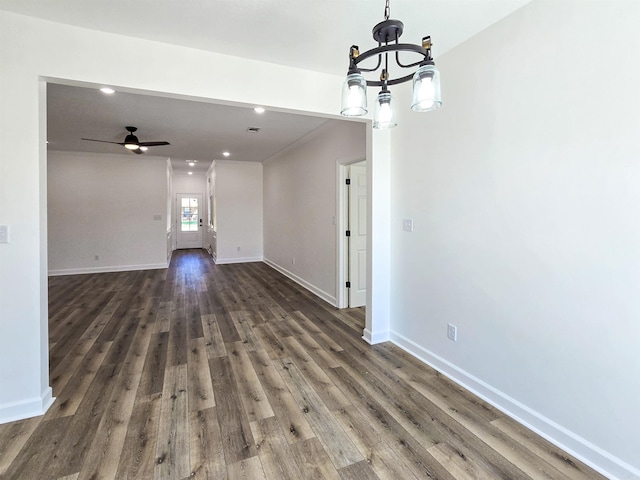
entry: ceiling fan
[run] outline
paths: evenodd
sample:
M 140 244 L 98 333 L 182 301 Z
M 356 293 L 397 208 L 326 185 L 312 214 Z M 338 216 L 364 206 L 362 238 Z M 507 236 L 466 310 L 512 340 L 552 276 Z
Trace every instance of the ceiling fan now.
M 117 142 L 94 139 L 86 138 L 81 138 L 82 140 L 115 144 L 120 145 L 136 154 L 143 154 L 147 149 L 147 147 L 156 146 L 163 146 L 170 145 L 170 143 L 166 141 L 162 141 L 140 142 L 138 138 L 133 134 L 137 131 L 137 127 L 131 126 L 126 126 L 125 129 L 129 132 L 126 136 L 123 142 Z

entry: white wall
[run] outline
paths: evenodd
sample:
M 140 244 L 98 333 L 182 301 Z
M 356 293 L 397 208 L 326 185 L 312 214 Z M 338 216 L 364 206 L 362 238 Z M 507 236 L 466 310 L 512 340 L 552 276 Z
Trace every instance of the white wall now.
M 353 162 L 365 158 L 366 142 L 365 123 L 343 121 L 325 123 L 304 140 L 264 163 L 264 239 L 265 261 L 311 290 L 332 304 L 336 306 L 336 268 L 337 240 L 335 220 L 338 216 L 337 196 L 338 162 Z
M 435 61 L 442 72 L 444 108 L 436 112 L 419 115 L 408 110 L 408 91 L 398 100 L 407 107 L 399 109 L 399 125 L 392 135 L 392 338 L 575 453 L 615 478 L 640 478 L 640 356 L 637 349 L 640 336 L 640 54 L 635 42 L 640 21 L 640 3 L 628 1 L 602 2 L 536 1 Z M 456 344 L 446 338 L 448 321 L 458 327 L 459 339 Z M 402 218 L 414 219 L 414 233 L 402 232 Z
M 167 184 L 165 159 L 157 157 L 144 157 L 129 155 L 106 155 L 85 153 L 50 151 L 48 157 L 48 255 L 49 275 L 157 268 L 166 268 L 166 208 Z
M 342 77 L 328 75 L 96 31 L 0 12 L 0 225 L 9 225 L 10 243 L 0 245 L 0 423 L 42 413 L 52 403 L 48 377 L 47 272 L 47 237 L 46 96 L 44 79 L 60 79 L 69 84 L 111 85 L 125 91 L 145 91 L 183 98 L 207 98 L 231 104 L 254 104 L 332 116 L 338 111 Z M 256 82 L 246 71 L 261 71 L 262 81 Z M 388 297 L 382 292 L 376 298 L 387 303 Z M 144 68 L 139 68 L 139 58 L 145 58 Z
M 215 179 L 217 242 L 216 263 L 220 264 L 256 261 L 261 261 L 263 257 L 263 169 L 262 163 L 252 162 L 238 162 L 218 160 L 215 164 Z

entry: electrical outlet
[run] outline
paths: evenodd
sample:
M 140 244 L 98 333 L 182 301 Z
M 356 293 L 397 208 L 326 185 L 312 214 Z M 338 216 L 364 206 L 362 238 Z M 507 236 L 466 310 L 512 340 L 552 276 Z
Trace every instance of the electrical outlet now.
M 94 255 L 94 260 L 97 261 L 100 259 L 99 255 Z
M 411 219 L 403 219 L 403 231 L 409 232 L 413 232 L 413 220 Z
M 291 260 L 292 265 L 295 265 L 295 257 L 292 257 Z
M 0 243 L 9 243 L 9 227 L 6 225 L 0 225 Z
M 237 251 L 240 251 L 241 249 L 241 247 L 239 246 L 237 246 Z
M 457 341 L 457 326 L 454 325 L 449 323 L 447 326 L 447 337 L 451 340 L 455 342 Z

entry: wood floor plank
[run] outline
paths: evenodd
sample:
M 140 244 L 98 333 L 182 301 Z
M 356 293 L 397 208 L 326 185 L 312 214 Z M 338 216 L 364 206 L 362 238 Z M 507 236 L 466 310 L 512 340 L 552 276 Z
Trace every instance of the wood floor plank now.
M 189 410 L 191 412 L 202 410 L 206 410 L 215 406 L 215 396 L 212 383 L 204 338 L 196 338 L 189 341 L 188 366 L 188 388 Z
M 395 449 L 388 447 L 384 447 L 380 444 L 372 450 L 367 459 L 371 467 L 381 480 L 394 480 L 398 479 L 409 480 L 420 480 L 416 474 L 406 462 L 401 460 Z
M 256 444 L 259 456 L 266 478 L 274 480 L 299 480 L 301 477 L 301 473 L 290 451 L 288 442 L 282 431 L 278 420 L 274 417 L 270 417 L 251 422 L 251 428 Z
M 175 250 L 168 269 L 51 277 L 49 289 L 51 383 L 58 398 L 45 416 L 0 426 L 0 478 L 10 480 L 155 479 L 347 479 L 417 480 L 488 479 L 602 480 L 602 476 L 392 344 L 369 345 L 360 339 L 365 322 L 365 308 L 338 310 L 262 262 L 217 266 L 203 250 Z
M 70 421 L 58 446 L 57 453 L 57 461 L 49 466 L 49 475 L 58 477 L 80 472 L 99 425 L 107 409 L 117 381 L 116 366 L 111 364 L 103 364 L 99 369 L 73 416 L 68 417 Z
M 204 338 L 204 333 L 201 318 L 201 314 L 198 302 L 198 296 L 196 291 L 191 291 L 186 294 L 185 315 L 187 327 L 187 337 L 189 340 L 197 338 Z M 199 283 L 196 287 L 200 288 Z
M 42 421 L 42 417 L 36 417 L 16 422 L 0 425 L 0 438 L 5 439 L 0 444 L 0 479 L 10 465 L 16 458 L 20 451 L 30 438 L 33 433 Z
M 332 415 L 318 394 L 307 381 L 302 373 L 290 359 L 279 360 L 277 366 L 280 373 L 296 401 L 304 413 L 309 423 L 337 469 L 359 462 L 364 458 Z
M 162 393 L 163 389 L 164 380 L 167 361 L 167 353 L 169 346 L 169 332 L 152 333 L 144 365 L 140 384 L 142 393 L 146 395 Z
M 370 465 L 366 461 L 362 461 L 357 463 L 344 467 L 338 470 L 340 477 L 344 480 L 381 480 L 372 469 Z
M 491 422 L 495 427 L 499 429 L 510 439 L 517 442 L 529 451 L 533 453 L 546 463 L 554 467 L 572 480 L 577 480 L 598 479 L 603 480 L 606 478 L 589 469 L 583 464 L 577 463 L 566 454 L 535 433 L 507 417 L 502 417 Z
M 484 469 L 474 461 L 455 448 L 445 443 L 441 443 L 429 448 L 429 451 L 440 464 L 450 472 L 459 480 L 492 480 L 495 478 L 494 474 Z
M 372 394 L 362 388 L 361 382 L 356 381 L 345 369 L 341 367 L 332 370 L 332 374 L 338 379 L 344 392 L 348 392 L 349 398 L 353 398 L 353 405 L 388 438 L 392 438 L 393 442 L 387 442 L 405 462 L 417 478 L 443 479 L 451 480 L 455 478 L 444 468 L 438 462 L 426 449 L 437 443 L 425 436 L 417 439 L 406 430 L 402 426 Z
M 225 454 L 225 459 L 228 465 L 253 457 L 257 455 L 255 444 L 247 417 L 245 413 L 229 359 L 225 357 L 210 359 L 209 362 L 214 392 L 221 392 L 217 399 L 217 413 Z
M 228 465 L 227 470 L 229 480 L 268 480 L 264 473 L 259 457 L 253 456 Z
M 269 402 L 282 428 L 289 443 L 294 443 L 314 437 L 315 435 L 305 416 L 288 389 L 282 378 L 273 364 L 265 350 L 259 350 L 255 352 L 249 352 L 250 359 L 258 377 L 263 387 Z
M 250 423 L 262 419 L 272 417 L 274 413 L 260 382 L 246 350 L 247 344 L 243 342 L 236 342 L 229 346 L 229 357 L 230 365 L 233 371 L 240 398 L 244 407 L 244 412 Z
M 317 437 L 314 437 L 303 441 L 295 443 L 290 446 L 293 456 L 299 468 L 304 479 L 333 480 L 340 480 L 340 476 L 331 460 Z
M 201 320 L 203 327 L 207 356 L 209 359 L 227 356 L 226 348 L 215 314 L 202 315 Z
M 277 359 L 286 358 L 288 354 L 283 345 L 280 338 L 277 336 L 267 324 L 263 324 L 256 327 L 261 337 L 263 347 L 269 354 L 270 358 Z
M 3 479 L 57 478 L 61 476 L 51 472 L 54 469 L 58 469 L 58 465 L 53 463 L 52 459 L 56 458 L 58 451 L 73 418 L 69 416 L 41 422 L 14 460 L 6 469 L 3 475 Z
M 162 393 L 142 394 L 139 390 L 128 426 L 121 457 L 118 463 L 116 478 L 132 478 L 153 479 L 156 454 L 157 435 L 162 403 Z
M 173 308 L 172 302 L 159 302 L 158 308 L 156 316 L 156 326 L 153 333 L 169 332 L 170 328 L 170 324 L 171 312 Z
M 223 444 L 216 409 L 210 408 L 203 410 L 190 412 L 190 454 L 191 478 L 210 480 L 225 480 L 227 477 L 227 467 L 225 461 Z
M 111 401 L 103 415 L 85 459 L 78 474 L 78 480 L 84 480 L 115 479 L 121 454 L 126 436 L 128 426 L 132 411 L 141 374 L 137 373 L 122 373 L 111 397 Z
M 350 405 L 349 401 L 340 390 L 329 378 L 325 372 L 313 359 L 310 354 L 293 336 L 282 339 L 282 342 L 290 356 L 289 358 L 302 373 L 304 377 L 311 385 L 315 391 L 321 398 L 323 402 L 329 410 L 335 410 Z M 328 364 L 334 364 L 330 360 Z
M 168 365 L 173 366 L 186 365 L 187 361 L 187 330 L 185 308 L 185 300 L 184 295 L 178 295 L 173 303 L 171 314 L 169 336 L 169 344 L 167 360 Z
M 464 425 L 456 421 L 451 421 L 451 417 L 407 384 L 394 377 L 392 372 L 377 368 L 369 363 L 367 383 L 361 383 L 361 387 L 379 400 L 382 406 L 415 438 L 423 439 L 433 445 L 444 442 L 459 445 L 459 450 L 469 457 L 480 463 L 487 469 L 494 472 L 495 478 L 525 479 L 529 476 L 515 465 L 507 458 L 482 442 L 478 442 L 477 436 Z M 346 352 L 339 352 L 344 364 L 355 373 L 363 366 L 361 358 L 352 356 Z M 404 399 L 401 405 L 396 402 L 397 395 Z
M 91 386 L 97 373 L 100 368 L 112 345 L 113 342 L 95 343 L 85 357 L 84 361 L 79 367 L 72 379 L 66 385 L 64 389 L 60 392 L 56 393 L 57 397 L 56 400 L 45 416 L 46 420 L 75 414 L 80 404 L 84 399 L 85 394 Z
M 162 397 L 162 402 L 156 448 L 156 464 L 154 470 L 154 478 L 161 480 L 168 479 L 185 478 L 190 475 L 189 452 L 189 434 L 187 384 L 187 365 L 179 365 L 167 368 Z
M 513 442 L 513 439 L 482 419 L 460 403 L 452 405 L 451 399 L 442 397 L 435 391 L 416 381 L 408 383 L 415 388 L 427 399 L 437 407 L 437 411 L 447 415 L 458 424 L 462 426 L 510 462 L 518 465 L 519 469 L 533 478 L 554 478 L 563 480 L 567 478 L 563 473 L 550 464 L 542 465 L 530 450 L 523 448 L 518 444 Z M 398 372 L 401 376 L 405 374 Z
M 251 318 L 244 310 L 238 310 L 230 313 L 230 314 L 244 347 L 248 351 L 254 351 L 263 347 L 262 346 L 251 324 Z

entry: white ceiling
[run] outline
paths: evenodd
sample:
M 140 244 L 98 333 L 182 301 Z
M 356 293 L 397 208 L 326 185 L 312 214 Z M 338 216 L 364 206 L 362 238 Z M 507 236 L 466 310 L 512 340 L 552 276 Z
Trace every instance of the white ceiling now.
M 171 158 L 174 170 L 206 171 L 212 160 L 264 161 L 298 140 L 327 121 L 335 121 L 320 117 L 268 111 L 258 115 L 250 105 L 244 108 L 197 101 L 183 100 L 122 92 L 106 95 L 96 88 L 87 88 L 63 85 L 49 84 L 47 88 L 48 148 L 54 150 L 123 154 L 128 152 L 120 145 L 80 140 L 86 138 L 117 142 L 122 142 L 127 134 L 124 126 L 134 126 L 138 128 L 135 134 L 141 142 L 152 141 L 168 141 L 171 145 L 150 147 L 146 154 Z M 188 168 L 185 160 L 198 160 L 197 168 Z M 249 126 L 261 128 L 258 133 L 248 133 Z M 231 152 L 231 157 L 223 157 L 223 151 Z
M 63 23 L 104 31 L 338 75 L 346 74 L 349 45 L 357 44 L 364 50 L 375 47 L 370 28 L 383 19 L 384 0 L 0 0 L 0 9 Z M 236 160 L 263 161 L 315 128 L 326 119 L 267 111 L 261 118 L 249 109 L 119 92 L 108 98 L 93 89 L 52 85 L 48 116 L 50 149 L 119 152 L 119 146 L 79 141 L 80 136 L 121 142 L 126 134 L 125 125 L 137 126 L 140 141 L 168 140 L 172 146 L 151 148 L 150 154 L 206 161 L 217 158 L 222 150 L 230 150 Z M 418 43 L 424 35 L 432 36 L 436 58 L 531 0 L 391 0 L 391 17 L 405 22 L 403 42 Z M 263 131 L 252 137 L 244 132 L 248 126 L 263 126 Z

